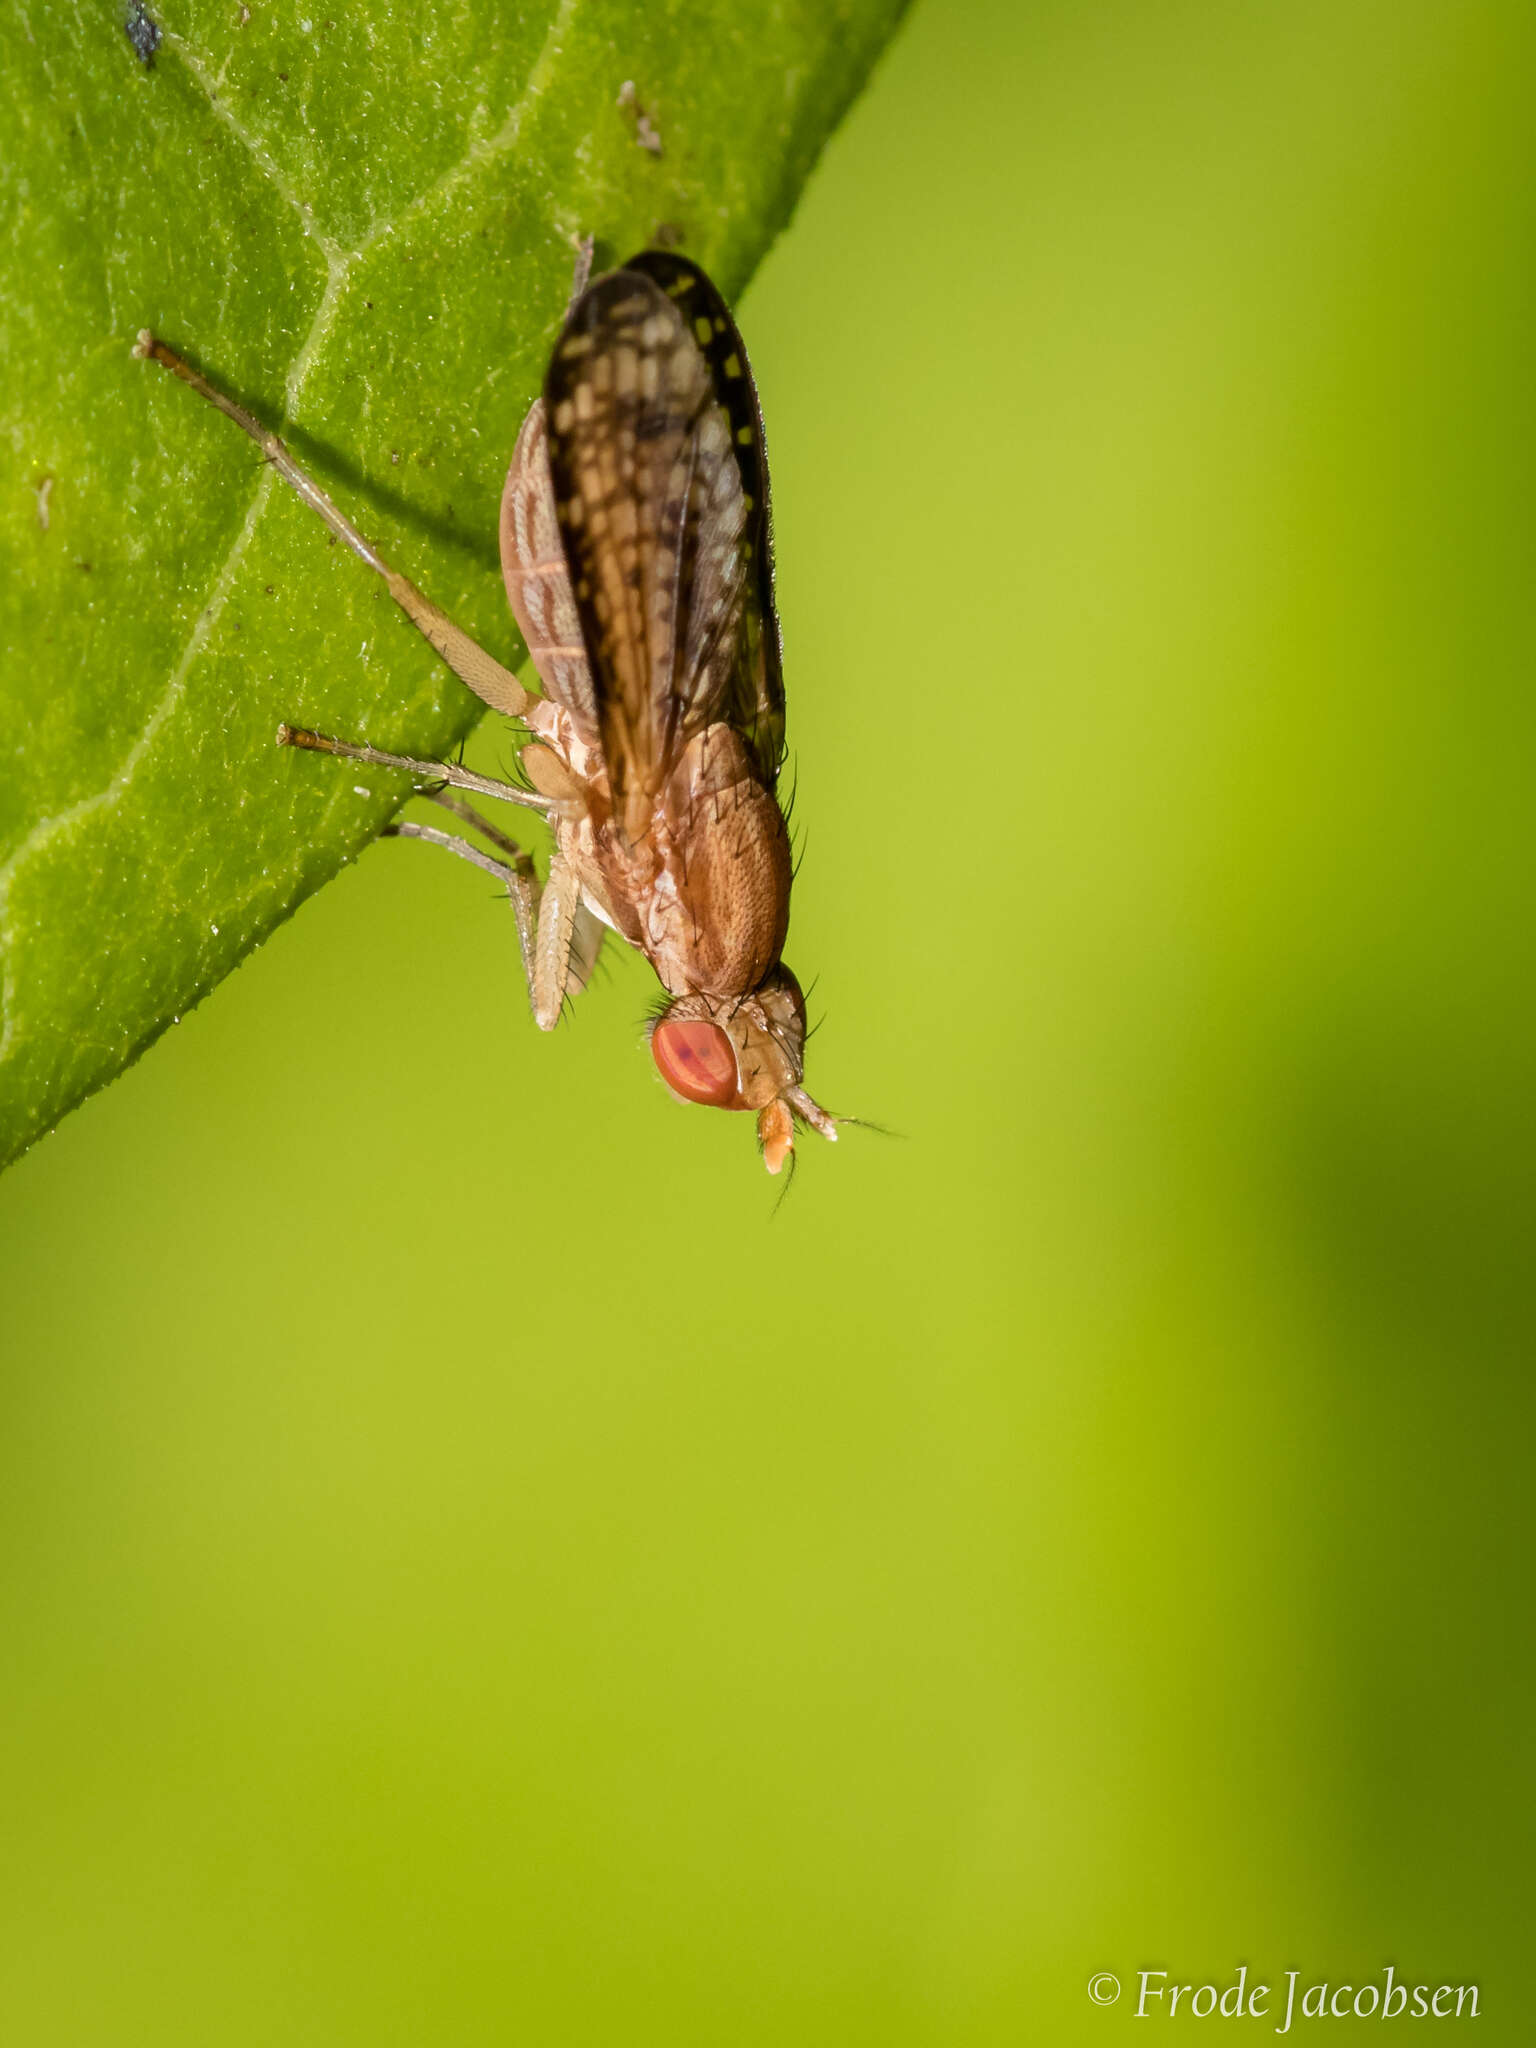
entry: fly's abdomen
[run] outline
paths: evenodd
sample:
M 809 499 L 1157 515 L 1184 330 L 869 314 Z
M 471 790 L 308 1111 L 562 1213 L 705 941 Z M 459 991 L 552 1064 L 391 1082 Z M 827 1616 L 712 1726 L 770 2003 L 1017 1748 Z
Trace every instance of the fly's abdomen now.
M 715 724 L 697 735 L 686 749 L 664 791 L 663 812 L 670 847 L 666 865 L 673 888 L 657 892 L 652 957 L 663 983 L 674 992 L 701 991 L 724 996 L 744 995 L 757 988 L 780 958 L 787 931 L 791 863 L 787 832 L 777 802 L 759 781 L 739 735 L 730 727 Z

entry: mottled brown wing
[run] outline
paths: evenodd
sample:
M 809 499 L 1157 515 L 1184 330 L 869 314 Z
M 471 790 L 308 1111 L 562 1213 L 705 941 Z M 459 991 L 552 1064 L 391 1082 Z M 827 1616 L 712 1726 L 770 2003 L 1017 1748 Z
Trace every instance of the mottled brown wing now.
M 650 277 L 679 308 L 709 366 L 716 398 L 727 414 L 746 510 L 743 547 L 750 586 L 743 607 L 737 661 L 728 700 L 719 713 L 740 732 L 766 786 L 773 789 L 783 759 L 785 714 L 780 635 L 775 601 L 771 499 L 765 435 L 759 398 L 745 346 L 729 310 L 715 285 L 695 263 L 673 251 L 649 250 L 630 259 L 625 268 Z
M 649 278 L 627 269 L 597 280 L 578 300 L 555 347 L 544 387 L 550 478 L 595 695 L 616 822 L 631 841 L 645 833 L 664 779 L 693 733 L 715 719 L 734 688 L 749 570 L 745 541 L 748 513 L 727 412 L 717 399 L 710 367 L 678 306 Z
M 500 520 L 500 553 L 509 602 L 547 695 L 570 710 L 582 739 L 594 745 L 598 737 L 596 698 L 562 539 L 549 472 L 543 400 L 536 400 L 527 414 L 514 451 L 503 493 Z

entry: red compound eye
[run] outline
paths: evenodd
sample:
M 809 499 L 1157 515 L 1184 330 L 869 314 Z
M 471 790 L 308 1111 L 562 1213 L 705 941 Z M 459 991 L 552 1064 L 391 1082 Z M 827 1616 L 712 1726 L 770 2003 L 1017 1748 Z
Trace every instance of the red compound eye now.
M 654 1029 L 650 1041 L 654 1059 L 664 1081 L 675 1093 L 694 1103 L 724 1108 L 737 1107 L 738 1087 L 736 1057 L 730 1040 L 719 1026 L 703 1020 L 664 1020 Z

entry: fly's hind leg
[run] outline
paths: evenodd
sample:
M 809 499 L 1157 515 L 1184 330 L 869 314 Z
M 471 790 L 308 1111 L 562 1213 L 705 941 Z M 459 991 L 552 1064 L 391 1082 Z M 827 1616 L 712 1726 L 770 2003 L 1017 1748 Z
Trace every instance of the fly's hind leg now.
M 215 386 L 165 343 L 145 329 L 137 338 L 134 354 L 161 364 L 232 421 L 259 446 L 267 461 L 342 542 L 384 581 L 392 598 L 455 674 L 491 708 L 521 718 L 533 700 L 514 675 L 398 572 L 342 513 L 319 484 L 297 463 L 282 441 L 236 401 Z

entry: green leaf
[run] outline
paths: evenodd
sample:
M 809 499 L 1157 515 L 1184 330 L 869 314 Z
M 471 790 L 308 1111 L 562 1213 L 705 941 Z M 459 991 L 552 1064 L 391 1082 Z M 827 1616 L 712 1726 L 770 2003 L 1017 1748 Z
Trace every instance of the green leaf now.
M 7 35 L 8 139 L 0 174 L 7 223 L 0 389 L 9 459 L 0 541 L 0 1164 L 120 1070 L 378 832 L 404 795 L 402 779 L 276 748 L 281 719 L 428 756 L 452 747 L 480 715 L 359 562 L 335 545 L 234 428 L 130 347 L 145 326 L 169 340 L 278 430 L 389 557 L 509 664 L 523 657 L 500 587 L 495 538 L 501 476 L 566 303 L 577 236 L 596 234 L 599 264 L 667 235 L 736 292 L 785 220 L 816 156 L 896 21 L 904 0 L 567 0 L 525 9 L 479 0 L 444 10 L 362 0 L 328 14 L 318 0 L 185 0 L 150 10 L 163 38 L 146 67 L 112 5 L 79 10 L 13 2 Z

